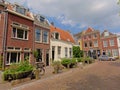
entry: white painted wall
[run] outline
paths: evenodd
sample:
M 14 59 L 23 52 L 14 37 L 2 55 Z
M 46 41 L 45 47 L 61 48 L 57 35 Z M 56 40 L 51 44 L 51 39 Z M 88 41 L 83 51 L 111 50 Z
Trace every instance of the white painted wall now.
M 52 59 L 52 46 L 55 46 L 55 54 L 54 61 L 60 60 L 60 58 L 58 56 L 58 49 L 57 49 L 59 45 L 61 48 L 61 58 L 65 58 L 65 47 L 67 47 L 68 49 L 68 59 L 70 57 L 69 52 L 69 48 L 71 48 L 73 47 L 73 43 L 60 40 L 52 39 L 50 41 L 50 59 Z

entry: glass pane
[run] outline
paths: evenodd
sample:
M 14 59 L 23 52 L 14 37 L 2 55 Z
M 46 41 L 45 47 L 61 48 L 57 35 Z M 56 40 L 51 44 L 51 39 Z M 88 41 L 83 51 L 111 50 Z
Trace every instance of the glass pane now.
M 9 61 L 9 55 L 11 54 L 7 53 L 7 59 L 6 64 L 7 64 L 11 63 Z
M 25 30 L 22 30 L 18 29 L 17 32 L 17 38 L 19 38 L 23 39 L 24 31 Z
M 40 36 L 41 34 L 39 29 L 36 29 L 35 32 L 35 39 L 36 41 L 40 41 Z
M 13 28 L 13 37 L 16 37 L 16 28 Z
M 20 62 L 20 53 L 18 53 L 18 62 Z
M 27 39 L 27 31 L 25 31 L 25 39 Z
M 10 63 L 15 63 L 17 60 L 17 53 L 11 53 Z
M 24 55 L 24 60 L 29 60 L 29 52 L 25 52 Z
M 43 33 L 43 42 L 48 42 L 48 33 L 49 32 L 45 31 Z

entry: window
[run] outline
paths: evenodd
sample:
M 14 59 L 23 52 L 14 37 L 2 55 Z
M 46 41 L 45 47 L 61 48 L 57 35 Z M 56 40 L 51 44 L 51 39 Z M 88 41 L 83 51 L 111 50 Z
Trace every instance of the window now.
M 112 49 L 112 55 L 114 56 L 118 56 L 118 50 L 116 49 Z
M 48 43 L 48 31 L 43 31 L 43 41 L 44 43 Z
M 6 64 L 17 63 L 20 61 L 20 52 L 7 52 L 7 59 Z
M 119 40 L 119 45 L 120 43 L 120 38 Z
M 94 34 L 94 38 L 97 38 L 97 34 Z
M 35 41 L 36 41 L 40 42 L 41 40 L 41 30 L 37 29 L 35 31 Z
M 29 60 L 30 53 L 28 52 L 24 52 L 24 60 Z
M 98 41 L 96 41 L 98 40 L 94 41 L 94 47 L 98 47 Z
M 55 33 L 54 36 L 55 39 L 59 39 L 59 33 Z
M 72 48 L 69 48 L 69 55 L 71 59 L 72 56 Z
M 65 57 L 68 57 L 68 49 L 69 48 L 65 47 Z
M 61 48 L 62 47 L 58 46 L 58 58 L 62 57 L 61 56 Z
M 84 46 L 87 47 L 87 43 L 84 43 Z
M 89 46 L 92 47 L 92 42 L 89 42 Z
M 108 46 L 108 42 L 107 41 L 103 41 L 103 46 L 106 47 Z
M 15 38 L 19 39 L 28 40 L 28 31 L 20 29 L 15 28 L 13 27 L 12 33 L 12 37 Z
M 43 57 L 42 49 L 37 49 L 38 55 L 37 60 L 36 58 L 36 62 L 38 62 L 42 61 Z
M 109 36 L 109 32 L 104 32 L 104 36 Z
M 40 21 L 43 22 L 44 22 L 45 18 L 42 16 L 40 16 Z
M 114 46 L 114 40 L 110 40 L 110 46 Z
M 24 15 L 26 14 L 26 9 L 17 5 L 16 6 L 16 12 L 17 12 Z

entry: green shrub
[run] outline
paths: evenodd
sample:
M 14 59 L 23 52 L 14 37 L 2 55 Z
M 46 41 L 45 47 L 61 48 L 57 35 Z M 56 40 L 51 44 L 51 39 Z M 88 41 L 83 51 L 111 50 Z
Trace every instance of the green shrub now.
M 30 62 L 27 61 L 23 61 L 25 62 L 15 63 L 11 64 L 9 68 L 6 69 L 3 73 L 3 79 L 5 80 L 9 80 L 10 77 L 11 79 L 12 80 L 19 79 L 27 77 L 32 71 L 33 70 L 33 66 L 28 63 Z
M 69 68 L 73 68 L 71 67 L 76 66 L 77 62 L 76 63 L 76 58 L 68 59 L 70 58 L 64 58 L 63 60 L 62 58 L 61 64 L 66 67 Z
M 83 63 L 85 64 L 85 63 L 89 64 L 92 63 L 93 59 L 92 61 L 92 58 L 88 57 L 84 57 L 82 60 Z
M 77 58 L 77 60 L 78 62 L 82 62 L 83 58 L 82 56 L 81 58 Z

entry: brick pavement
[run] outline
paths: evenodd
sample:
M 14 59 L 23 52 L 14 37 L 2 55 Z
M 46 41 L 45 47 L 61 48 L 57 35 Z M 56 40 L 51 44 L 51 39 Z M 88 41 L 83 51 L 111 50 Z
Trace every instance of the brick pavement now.
M 119 86 L 120 80 L 120 61 L 103 61 L 101 62 L 97 62 L 93 64 L 87 66 L 82 69 L 80 68 L 81 67 L 70 70 L 67 72 L 50 77 L 46 79 L 38 80 L 38 81 L 27 84 L 14 88 L 13 90 L 44 90 L 120 90 L 120 84 Z

